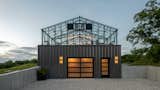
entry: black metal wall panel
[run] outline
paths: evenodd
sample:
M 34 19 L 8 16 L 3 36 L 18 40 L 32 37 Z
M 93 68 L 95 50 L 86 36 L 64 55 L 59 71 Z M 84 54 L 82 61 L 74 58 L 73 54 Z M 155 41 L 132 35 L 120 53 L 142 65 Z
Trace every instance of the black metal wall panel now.
M 93 57 L 94 61 L 94 77 L 96 78 L 100 78 L 101 76 L 101 64 L 100 62 L 102 58 L 109 58 L 110 62 L 109 64 L 110 68 L 110 77 L 113 78 L 120 78 L 121 76 L 121 46 L 119 45 L 51 45 L 53 46 L 47 45 L 41 45 L 39 46 L 38 47 L 38 59 L 39 65 L 43 68 L 47 68 L 49 71 L 49 78 L 67 78 L 67 58 L 70 57 Z M 119 63 L 117 64 L 114 63 L 114 57 L 117 56 L 119 57 Z M 63 56 L 63 64 L 59 64 L 59 56 Z

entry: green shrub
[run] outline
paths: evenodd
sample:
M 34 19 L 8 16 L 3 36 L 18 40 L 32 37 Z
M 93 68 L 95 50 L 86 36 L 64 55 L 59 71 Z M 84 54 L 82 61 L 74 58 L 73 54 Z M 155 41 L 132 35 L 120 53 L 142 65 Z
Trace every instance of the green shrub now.
M 37 79 L 40 80 L 46 80 L 47 78 L 48 70 L 44 68 L 41 68 L 41 69 L 37 71 Z

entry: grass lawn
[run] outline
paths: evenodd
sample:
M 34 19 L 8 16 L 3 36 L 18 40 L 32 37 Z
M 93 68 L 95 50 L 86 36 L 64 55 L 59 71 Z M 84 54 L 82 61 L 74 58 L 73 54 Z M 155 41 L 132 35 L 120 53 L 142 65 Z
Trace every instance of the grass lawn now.
M 19 65 L 14 67 L 2 69 L 0 69 L 0 74 L 6 73 L 18 70 L 21 70 L 29 68 L 36 66 L 38 65 L 34 63 L 26 63 L 28 64 Z

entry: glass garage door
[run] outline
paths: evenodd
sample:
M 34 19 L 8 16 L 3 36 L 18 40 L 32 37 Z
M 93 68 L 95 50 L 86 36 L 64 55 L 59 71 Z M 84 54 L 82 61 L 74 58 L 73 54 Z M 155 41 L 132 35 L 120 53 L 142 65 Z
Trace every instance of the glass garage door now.
M 81 78 L 79 77 L 85 78 L 89 78 L 93 77 L 93 58 L 68 58 L 68 77 L 71 78 Z

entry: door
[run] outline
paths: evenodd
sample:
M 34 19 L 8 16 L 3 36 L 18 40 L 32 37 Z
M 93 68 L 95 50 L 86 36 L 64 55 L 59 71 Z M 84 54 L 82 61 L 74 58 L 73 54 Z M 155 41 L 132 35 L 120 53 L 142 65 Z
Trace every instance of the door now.
M 106 59 L 101 59 L 101 76 L 104 77 L 109 77 L 109 60 L 105 58 Z
M 89 78 L 93 77 L 93 58 L 68 58 L 68 77 L 71 78 Z

